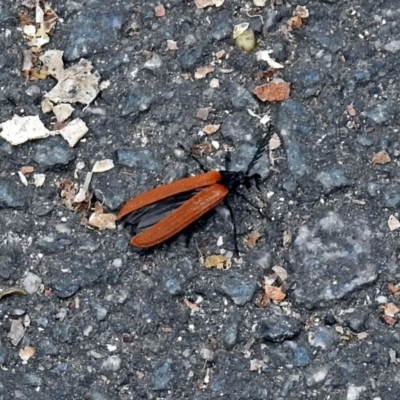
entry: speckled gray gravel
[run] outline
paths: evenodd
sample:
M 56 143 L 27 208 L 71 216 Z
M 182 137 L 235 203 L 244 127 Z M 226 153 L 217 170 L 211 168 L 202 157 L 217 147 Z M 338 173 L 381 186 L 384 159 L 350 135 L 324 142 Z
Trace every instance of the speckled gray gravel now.
M 28 295 L 11 294 L 0 298 L 0 400 L 19 399 L 64 400 L 207 399 L 298 399 L 398 400 L 400 388 L 398 372 L 400 334 L 396 309 L 400 304 L 393 285 L 400 283 L 398 254 L 399 230 L 389 230 L 388 221 L 400 220 L 399 138 L 400 48 L 398 0 L 338 0 L 267 2 L 266 7 L 254 8 L 251 1 L 226 0 L 223 6 L 197 9 L 193 1 L 172 0 L 163 4 L 166 16 L 156 17 L 155 7 L 163 2 L 89 0 L 84 2 L 53 0 L 51 4 L 61 19 L 44 49 L 62 49 L 67 68 L 86 57 L 109 86 L 88 107 L 76 104 L 72 118 L 82 117 L 90 131 L 73 149 L 59 136 L 13 146 L 0 138 L 0 289 L 22 287 Z M 267 128 L 264 116 L 269 116 L 282 143 L 278 149 L 265 152 L 251 171 L 265 179 L 259 191 L 253 187 L 245 196 L 264 212 L 263 216 L 237 195 L 230 202 L 236 216 L 241 260 L 234 259 L 228 271 L 203 267 L 199 258 L 233 251 L 232 225 L 226 205 L 221 205 L 185 233 L 142 255 L 129 245 L 129 234 L 119 225 L 116 231 L 98 231 L 87 228 L 81 214 L 67 208 L 60 197 L 60 181 L 70 179 L 79 187 L 97 160 L 113 159 L 114 169 L 94 175 L 89 189 L 108 212 L 115 212 L 128 198 L 159 184 L 202 172 L 182 148 L 195 148 L 202 163 L 211 169 L 224 167 L 227 150 L 231 151 L 231 168 L 245 170 Z M 23 51 L 28 48 L 18 17 L 22 11 L 34 15 L 19 2 L 0 2 L 0 124 L 16 115 L 38 115 L 50 130 L 56 120 L 41 111 L 41 100 L 56 84 L 50 79 L 31 81 L 21 74 Z M 285 66 L 276 75 L 291 84 L 290 100 L 267 104 L 254 97 L 253 88 L 268 81 L 267 62 L 256 59 L 256 50 L 272 50 L 271 57 Z M 261 307 L 262 284 L 275 265 L 285 268 L 289 278 L 277 283 L 287 295 L 284 301 Z M 234 25 L 247 21 L 257 36 L 257 48 L 249 54 L 236 48 L 231 36 Z M 307 7 L 311 16 L 299 30 L 288 31 L 286 23 L 298 4 Z M 246 247 L 243 238 L 253 230 L 262 234 L 253 250 Z M 373 155 L 385 150 L 391 160 L 383 165 L 372 161 Z M 212 65 L 215 69 L 202 79 L 194 75 L 197 68 Z M 205 125 L 221 125 L 213 136 L 203 135 Z M 17 172 L 29 165 L 35 170 L 26 174 L 27 187 Z M 46 174 L 44 185 L 36 188 L 34 174 Z M 33 348 L 35 354 L 25 362 L 22 357 Z M 198 118 L 198 110 L 206 108 L 209 115 Z

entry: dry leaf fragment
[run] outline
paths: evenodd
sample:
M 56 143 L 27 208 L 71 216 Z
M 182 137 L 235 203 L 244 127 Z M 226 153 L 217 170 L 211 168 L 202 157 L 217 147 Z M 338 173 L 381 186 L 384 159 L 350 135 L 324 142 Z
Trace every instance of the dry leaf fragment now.
M 388 303 L 383 306 L 383 311 L 385 315 L 390 317 L 394 317 L 399 313 L 400 309 L 396 304 L 392 303 Z
M 9 287 L 11 288 L 1 289 L 0 292 L 0 299 L 4 298 L 3 297 L 16 294 L 17 295 L 25 295 L 27 294 L 23 289 L 15 287 Z
M 280 287 L 265 285 L 264 284 L 264 289 L 265 293 L 271 301 L 273 301 L 279 303 L 283 301 L 286 297 L 286 293 L 284 293 Z
M 394 215 L 390 215 L 389 219 L 388 220 L 388 226 L 390 231 L 392 231 L 396 230 L 400 228 L 400 222 Z
M 271 137 L 269 141 L 269 145 L 268 146 L 269 150 L 273 151 L 274 150 L 278 149 L 281 145 L 281 141 L 277 133 L 274 133 Z
M 263 235 L 258 232 L 254 231 L 252 231 L 245 237 L 244 242 L 245 246 L 251 249 L 255 248 L 256 245 L 259 238 L 263 237 L 261 236 Z
M 357 115 L 357 111 L 355 109 L 353 104 L 351 104 L 346 106 L 346 110 L 349 116 L 353 117 Z
M 212 256 L 207 256 L 204 262 L 204 266 L 207 268 L 211 268 L 222 269 L 228 269 L 228 265 L 230 268 L 230 259 L 223 255 L 210 255 Z
M 220 87 L 219 80 L 215 78 L 213 78 L 212 80 L 211 78 L 210 84 L 209 84 L 211 88 L 215 89 Z
M 400 289 L 399 285 L 390 284 L 390 282 L 387 286 L 387 288 L 391 295 L 396 296 L 394 297 L 399 297 L 400 295 Z
M 391 160 L 391 159 L 388 153 L 384 150 L 381 151 L 373 155 L 371 162 L 373 165 L 377 165 L 377 164 L 381 165 L 389 163 Z
M 300 29 L 303 25 L 303 19 L 298 16 L 293 16 L 295 17 L 291 17 L 287 22 L 288 27 L 292 30 L 296 30 Z
M 268 83 L 258 86 L 254 88 L 253 93 L 262 101 L 267 101 L 272 103 L 275 102 L 280 102 L 288 99 L 290 94 L 290 83 L 285 82 L 280 80 L 275 79 Z
M 211 108 L 209 107 L 205 107 L 203 108 L 199 108 L 197 112 L 196 117 L 201 120 L 206 121 L 208 118 L 209 113 L 211 110 Z
M 7 336 L 15 348 L 19 344 L 23 337 L 25 333 L 25 328 L 21 319 L 16 319 L 18 320 L 12 320 L 10 330 Z
M 92 169 L 92 172 L 95 173 L 99 173 L 108 171 L 114 168 L 114 163 L 112 159 L 106 159 L 102 160 L 96 161 Z
M 32 58 L 32 54 L 30 49 L 23 51 L 23 62 L 22 71 L 26 73 L 29 73 L 33 66 Z
M 206 135 L 212 135 L 218 131 L 221 125 L 219 124 L 208 124 L 210 125 L 206 125 L 202 130 Z
M 264 308 L 268 307 L 271 303 L 271 301 L 266 293 L 264 292 L 259 295 L 255 301 L 255 304 L 257 307 Z
M 357 334 L 357 339 L 360 340 L 364 340 L 368 337 L 368 333 L 366 332 L 361 332 Z
M 287 279 L 288 275 L 287 271 L 282 267 L 280 266 L 273 266 L 272 269 L 282 282 L 283 282 Z
M 165 9 L 163 5 L 161 4 L 155 7 L 155 15 L 158 17 L 164 17 L 165 15 Z
M 191 302 L 185 298 L 183 301 L 186 306 L 193 312 L 198 312 L 200 311 L 200 307 L 196 304 L 192 302 Z
M 19 351 L 19 357 L 24 361 L 22 362 L 26 364 L 29 359 L 34 355 L 35 351 L 35 349 L 34 348 L 30 346 L 26 346 Z
M 205 78 L 208 74 L 213 72 L 215 69 L 215 67 L 211 66 L 204 66 L 196 69 L 194 77 L 196 78 L 194 79 L 200 79 Z
M 20 172 L 25 175 L 34 172 L 34 167 L 30 166 L 24 166 L 20 168 Z
M 398 320 L 394 318 L 386 315 L 383 315 L 382 318 L 385 323 L 391 326 L 392 326 L 396 325 L 397 321 Z
M 264 361 L 259 359 L 253 359 L 251 360 L 250 361 L 250 371 L 256 371 L 261 372 L 262 369 L 265 365 Z
M 304 6 L 300 6 L 298 5 L 294 11 L 293 14 L 293 16 L 297 16 L 303 19 L 308 19 L 309 17 L 309 13 L 308 9 Z
M 117 215 L 109 213 L 104 213 L 104 211 L 102 207 L 100 207 L 94 211 L 90 216 L 88 221 L 89 225 L 96 228 L 100 230 L 104 230 L 108 229 L 110 230 L 114 230 L 116 229 L 116 225 L 115 221 L 118 219 Z
M 228 55 L 226 51 L 225 50 L 221 50 L 216 53 L 215 52 L 215 56 L 218 60 L 222 60 L 228 58 Z
M 203 155 L 212 153 L 214 150 L 213 144 L 208 142 L 204 142 L 193 146 L 192 150 L 194 153 L 202 156 Z
M 167 46 L 168 50 L 176 50 L 178 49 L 177 42 L 173 40 L 167 40 Z
M 23 11 L 21 11 L 18 16 L 20 24 L 24 26 L 25 25 L 33 25 L 34 23 L 33 19 L 27 14 Z

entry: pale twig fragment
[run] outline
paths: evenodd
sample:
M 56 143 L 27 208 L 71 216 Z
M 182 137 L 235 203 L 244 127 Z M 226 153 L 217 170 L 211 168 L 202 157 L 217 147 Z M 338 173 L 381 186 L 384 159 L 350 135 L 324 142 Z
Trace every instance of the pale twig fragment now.
M 106 159 L 102 160 L 96 161 L 92 169 L 92 172 L 95 173 L 99 173 L 108 171 L 114 168 L 114 164 L 112 159 Z
M 197 8 L 200 9 L 201 9 L 214 6 L 218 8 L 218 7 L 222 6 L 225 1 L 226 0 L 194 0 L 194 2 Z
M 204 66 L 196 69 L 194 77 L 198 80 L 198 79 L 202 79 L 206 77 L 209 73 L 212 73 L 215 69 L 215 67 L 211 66 Z
M 18 174 L 21 181 L 25 186 L 28 186 L 28 182 L 27 179 L 24 174 L 20 171 L 18 171 Z
M 270 55 L 271 51 L 265 50 L 261 50 L 256 53 L 257 60 L 259 60 L 266 61 L 271 68 L 276 69 L 281 69 L 285 66 L 272 59 Z

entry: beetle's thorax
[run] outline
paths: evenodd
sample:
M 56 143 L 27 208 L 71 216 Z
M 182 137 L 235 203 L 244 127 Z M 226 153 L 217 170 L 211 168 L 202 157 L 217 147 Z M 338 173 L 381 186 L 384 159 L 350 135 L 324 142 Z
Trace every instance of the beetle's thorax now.
M 220 173 L 222 177 L 222 183 L 230 190 L 228 191 L 233 191 L 237 189 L 238 187 L 246 182 L 249 177 L 244 171 L 220 171 Z

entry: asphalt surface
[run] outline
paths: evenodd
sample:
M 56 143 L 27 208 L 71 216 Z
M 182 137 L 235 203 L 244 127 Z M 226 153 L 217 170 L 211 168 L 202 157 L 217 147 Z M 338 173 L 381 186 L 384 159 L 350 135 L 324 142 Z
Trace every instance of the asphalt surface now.
M 309 399 L 399 399 L 400 332 L 398 327 L 399 233 L 400 180 L 398 176 L 400 151 L 399 132 L 400 13 L 398 0 L 338 0 L 286 2 L 255 8 L 250 1 L 228 0 L 220 7 L 197 8 L 193 1 L 171 0 L 156 10 L 157 2 L 87 0 L 80 2 L 54 0 L 51 5 L 59 18 L 43 50 L 63 50 L 66 69 L 83 58 L 91 62 L 102 80 L 110 83 L 89 105 L 76 103 L 71 119 L 81 118 L 90 130 L 73 148 L 60 136 L 30 141 L 15 147 L 0 137 L 0 289 L 23 288 L 28 294 L 12 293 L 0 299 L 0 399 Z M 114 169 L 94 174 L 89 190 L 108 212 L 115 213 L 128 198 L 154 187 L 202 171 L 179 145 L 196 150 L 202 163 L 211 169 L 222 169 L 229 150 L 233 169 L 245 168 L 270 125 L 260 118 L 268 114 L 282 144 L 276 150 L 267 150 L 253 170 L 264 178 L 260 191 L 250 189 L 245 196 L 262 209 L 264 217 L 236 195 L 230 201 L 236 217 L 241 258 L 233 257 L 228 269 L 206 268 L 202 261 L 210 255 L 232 256 L 234 246 L 229 211 L 223 204 L 178 237 L 143 254 L 134 251 L 121 224 L 114 231 L 88 228 L 83 211 L 71 210 L 59 189 L 67 179 L 80 186 L 97 160 L 113 159 Z M 54 115 L 42 113 L 41 100 L 57 83 L 53 78 L 30 80 L 21 73 L 24 51 L 29 48 L 19 13 L 34 17 L 34 11 L 17 2 L 0 3 L 0 124 L 17 116 L 38 116 L 49 129 L 55 124 Z M 262 102 L 252 93 L 254 88 L 269 81 L 273 74 L 290 84 L 290 99 L 273 103 Z M 232 35 L 234 25 L 248 21 L 257 39 L 257 47 L 249 54 L 236 47 Z M 264 277 L 271 277 L 275 269 L 281 275 L 272 284 L 286 298 L 269 302 L 263 294 Z M 297 5 L 307 6 L 309 16 L 298 30 L 289 30 L 287 24 Z M 271 57 L 285 68 L 260 74 L 270 67 L 256 57 L 257 50 L 272 50 Z M 253 231 L 261 235 L 253 247 L 244 238 Z M 46 175 L 43 186 L 35 187 L 33 173 Z M 194 76 L 199 67 L 214 66 L 205 77 Z M 203 134 L 206 124 L 221 127 L 211 136 Z M 17 171 L 31 165 L 35 172 L 25 172 L 26 186 Z

